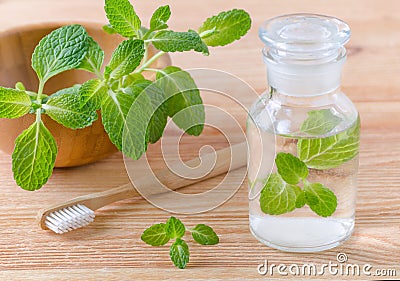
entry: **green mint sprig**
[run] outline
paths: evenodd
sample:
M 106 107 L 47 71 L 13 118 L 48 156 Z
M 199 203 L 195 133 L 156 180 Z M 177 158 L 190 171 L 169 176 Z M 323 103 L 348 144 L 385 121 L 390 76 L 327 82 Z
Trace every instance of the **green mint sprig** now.
M 357 156 L 359 148 L 360 119 L 358 118 L 353 126 L 347 130 L 332 136 L 321 138 L 303 138 L 299 139 L 297 145 L 298 157 L 291 154 L 281 152 L 277 154 L 275 161 L 277 172 L 270 175 L 265 184 L 261 192 L 260 199 L 260 206 L 262 211 L 267 214 L 276 215 L 287 213 L 302 207 L 306 204 L 318 215 L 324 217 L 331 216 L 335 211 L 337 207 L 337 199 L 334 193 L 327 187 L 320 183 L 312 183 L 307 180 L 309 172 L 309 168 L 318 169 L 329 169 L 337 167 Z M 328 109 L 314 110 L 308 112 L 308 117 L 303 123 L 301 127 L 301 132 L 311 135 L 322 135 L 330 133 L 342 120 L 335 115 Z
M 115 51 L 108 66 L 105 67 L 104 75 L 99 75 L 96 82 L 89 82 L 81 88 L 81 104 L 92 103 L 102 112 L 102 121 L 111 141 L 126 155 L 134 159 L 139 159 L 147 149 L 148 144 L 157 142 L 161 137 L 166 126 L 168 117 L 188 134 L 198 136 L 203 131 L 205 118 L 204 106 L 198 89 L 190 74 L 175 66 L 171 66 L 164 69 L 155 69 L 151 68 L 152 63 L 167 52 L 197 51 L 208 55 L 210 50 L 200 34 L 193 30 L 182 32 L 167 30 L 171 12 L 168 5 L 159 7 L 152 15 L 149 29 L 142 27 L 141 22 L 129 1 L 125 0 L 105 0 L 105 8 L 110 24 L 102 28 L 110 33 L 117 33 L 127 38 Z M 232 10 L 225 13 L 223 18 L 219 15 L 212 17 L 219 20 L 207 26 L 226 38 L 225 43 L 230 43 L 247 33 L 251 24 L 250 16 L 243 10 Z M 242 22 L 245 17 L 249 24 L 240 27 L 233 37 L 228 35 L 233 31 L 228 26 L 236 25 L 238 21 Z M 156 81 L 150 81 L 139 75 L 144 71 L 151 71 L 156 72 Z M 159 51 L 153 57 L 149 58 L 147 52 L 150 43 Z M 134 112 L 134 119 L 129 116 L 129 112 Z M 222 45 L 215 41 L 213 46 Z M 204 36 L 208 35 L 207 31 Z
M 247 33 L 251 24 L 251 20 L 248 14 L 242 10 L 233 10 L 221 13 L 209 19 L 199 29 L 201 33 L 191 30 L 184 32 L 179 32 L 167 29 L 171 12 L 168 5 L 159 7 L 152 15 L 149 29 L 140 26 L 136 13 L 128 0 L 106 0 L 105 9 L 110 25 L 104 26 L 104 30 L 111 33 L 118 33 L 128 39 L 122 43 L 128 46 L 127 41 L 134 41 L 144 47 L 139 49 L 124 48 L 122 52 L 115 52 L 110 62 L 121 61 L 132 62 L 131 55 L 140 58 L 141 63 L 140 67 L 132 63 L 127 69 L 124 62 L 116 71 L 112 62 L 107 67 L 104 75 L 97 84 L 105 85 L 108 95 L 100 106 L 102 114 L 102 120 L 111 141 L 126 155 L 134 159 L 139 159 L 147 149 L 148 144 L 157 142 L 161 137 L 166 126 L 168 116 L 180 128 L 189 134 L 197 136 L 201 134 L 204 128 L 205 114 L 203 103 L 198 89 L 190 74 L 175 66 L 170 66 L 163 69 L 154 69 L 150 67 L 153 62 L 167 52 L 197 51 L 209 55 L 208 45 L 217 46 L 231 43 Z M 96 87 L 90 92 L 91 87 L 83 86 L 81 94 L 83 103 L 92 101 L 99 107 Z M 149 81 L 138 75 L 144 71 L 151 71 L 156 72 L 156 82 Z M 150 43 L 159 51 L 152 58 L 148 58 L 147 50 Z M 211 31 L 221 37 L 209 38 Z M 134 119 L 129 116 L 129 112 L 135 112 Z M 238 26 L 237 22 L 246 23 Z M 225 38 L 223 43 L 219 38 Z M 125 95 L 132 95 L 128 99 Z M 234 29 L 235 34 L 230 36 Z
M 39 81 L 39 85 L 37 93 L 26 90 L 24 85 L 20 82 L 16 84 L 17 90 L 0 87 L 0 118 L 12 118 L 21 117 L 29 113 L 36 114 L 36 121 L 16 139 L 14 151 L 12 155 L 12 168 L 17 185 L 27 190 L 36 190 L 46 183 L 52 173 L 57 153 L 57 146 L 54 138 L 43 122 L 42 115 L 46 114 L 55 121 L 71 129 L 83 128 L 90 125 L 97 119 L 97 115 L 88 106 L 80 107 L 79 103 L 80 99 L 77 88 L 73 87 L 62 90 L 49 97 L 43 93 L 46 82 L 53 76 L 65 71 L 78 68 L 85 59 L 87 53 L 89 36 L 83 27 L 79 25 L 70 25 L 59 28 L 43 38 L 35 49 L 32 58 L 32 67 L 35 71 Z
M 279 152 L 275 160 L 278 172 L 271 174 L 261 192 L 260 201 L 261 210 L 266 214 L 277 215 L 293 211 L 296 208 L 300 208 L 307 204 L 318 216 L 327 217 L 332 215 L 336 209 L 337 205 L 337 199 L 335 195 L 331 190 L 320 183 L 311 183 L 307 181 L 308 169 L 304 162 L 291 154 Z M 302 187 L 298 184 L 301 183 Z
M 170 66 L 163 69 L 152 69 L 152 64 L 167 52 L 197 51 L 209 55 L 209 46 L 223 46 L 241 38 L 250 29 L 251 19 L 247 12 L 237 9 L 221 13 L 206 20 L 198 30 L 178 31 L 168 30 L 168 21 L 172 13 L 168 5 L 159 7 L 153 14 L 150 20 L 150 28 L 145 28 L 129 0 L 105 0 L 105 10 L 109 23 L 102 28 L 109 34 L 118 34 L 126 38 L 114 51 L 109 62 L 104 66 L 104 52 L 96 41 L 88 35 L 85 29 L 79 25 L 64 26 L 52 32 L 41 40 L 35 49 L 32 58 L 32 67 L 37 74 L 39 86 L 36 92 L 30 91 L 20 82 L 15 85 L 15 89 L 0 87 L 0 118 L 18 118 L 28 114 L 36 114 L 36 121 L 16 139 L 12 165 L 15 179 L 18 185 L 27 190 L 37 190 L 47 182 L 53 171 L 57 154 L 57 146 L 54 138 L 41 119 L 44 114 L 67 128 L 78 129 L 90 126 L 97 118 L 97 111 L 100 110 L 103 126 L 113 144 L 128 157 L 139 159 L 147 149 L 148 144 L 157 142 L 162 136 L 169 118 L 188 134 L 198 136 L 203 131 L 205 118 L 204 106 L 198 88 L 190 74 L 175 66 Z M 93 73 L 96 77 L 80 85 L 72 86 L 54 93 L 44 93 L 46 82 L 53 76 L 72 69 L 79 69 Z M 155 81 L 146 80 L 142 74 L 145 70 L 157 73 Z M 151 57 L 147 54 L 150 43 L 159 51 Z
M 170 246 L 170 257 L 175 266 L 181 269 L 184 269 L 189 261 L 190 254 L 188 244 L 182 239 L 186 231 L 190 231 L 194 241 L 202 245 L 215 245 L 219 243 L 219 238 L 212 228 L 203 224 L 199 224 L 191 229 L 186 228 L 180 220 L 174 217 L 170 217 L 165 224 L 163 223 L 153 225 L 144 231 L 140 239 L 147 244 L 153 246 L 165 246 L 170 240 L 176 239 Z

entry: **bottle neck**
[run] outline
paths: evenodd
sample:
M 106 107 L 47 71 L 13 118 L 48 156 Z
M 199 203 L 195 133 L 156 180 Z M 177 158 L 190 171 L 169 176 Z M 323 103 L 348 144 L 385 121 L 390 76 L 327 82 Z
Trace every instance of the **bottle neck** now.
M 346 53 L 344 48 L 338 51 L 338 55 L 331 57 L 327 57 L 323 59 L 311 59 L 305 60 L 289 59 L 285 59 L 275 56 L 267 49 L 264 50 L 264 60 L 267 66 L 268 82 L 271 88 L 284 95 L 302 97 L 313 97 L 328 94 L 336 91 L 340 88 L 342 68 L 346 58 Z
M 269 97 L 270 101 L 277 105 L 282 106 L 282 105 L 290 107 L 321 107 L 329 105 L 335 104 L 339 98 L 342 94 L 339 87 L 335 90 L 318 95 L 310 95 L 306 96 L 302 95 L 289 95 L 278 90 L 270 86 Z

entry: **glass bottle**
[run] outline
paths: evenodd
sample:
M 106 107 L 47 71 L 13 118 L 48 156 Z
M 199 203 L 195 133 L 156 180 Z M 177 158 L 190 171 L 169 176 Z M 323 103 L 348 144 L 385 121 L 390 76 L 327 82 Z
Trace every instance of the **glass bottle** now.
M 296 252 L 312 252 L 325 250 L 337 246 L 350 237 L 354 227 L 358 164 L 359 136 L 360 123 L 358 113 L 352 102 L 340 89 L 341 71 L 346 58 L 346 52 L 344 45 L 350 39 L 350 30 L 347 24 L 338 19 L 321 15 L 305 14 L 295 14 L 277 17 L 267 21 L 259 28 L 259 36 L 266 46 L 263 50 L 263 57 L 267 67 L 269 90 L 258 98 L 250 110 L 247 125 L 247 136 L 249 144 L 248 176 L 249 182 L 249 215 L 251 233 L 261 242 L 271 247 L 285 251 Z

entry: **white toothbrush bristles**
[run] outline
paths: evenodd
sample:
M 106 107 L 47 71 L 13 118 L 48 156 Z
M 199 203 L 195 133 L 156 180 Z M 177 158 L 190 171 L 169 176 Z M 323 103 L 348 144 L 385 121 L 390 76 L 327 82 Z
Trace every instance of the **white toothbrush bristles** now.
M 45 224 L 48 228 L 56 233 L 61 234 L 65 233 L 78 228 L 84 227 L 94 221 L 95 216 L 93 211 L 85 206 L 80 204 L 68 207 L 51 213 L 46 217 Z

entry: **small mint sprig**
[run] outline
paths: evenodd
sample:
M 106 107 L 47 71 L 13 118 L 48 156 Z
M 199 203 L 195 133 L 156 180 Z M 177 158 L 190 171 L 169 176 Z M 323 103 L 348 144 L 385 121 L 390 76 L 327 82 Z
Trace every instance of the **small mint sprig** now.
M 308 169 L 305 163 L 298 158 L 291 154 L 281 152 L 277 154 L 275 161 L 277 168 L 277 173 L 271 174 L 261 192 L 260 201 L 260 206 L 262 211 L 267 214 L 274 215 L 278 215 L 290 212 L 307 204 L 317 215 L 324 217 L 330 216 L 335 212 L 337 205 L 337 199 L 334 193 L 327 187 L 320 183 L 312 183 L 307 181 L 308 173 Z M 302 184 L 303 188 L 298 185 Z
M 35 121 L 17 137 L 12 157 L 12 169 L 16 183 L 25 190 L 36 190 L 46 183 L 52 173 L 58 151 L 56 142 L 51 132 L 47 129 L 43 120 L 43 115 L 47 114 L 50 118 L 68 128 L 77 129 L 89 126 L 97 119 L 97 114 L 88 106 L 80 107 L 79 104 L 78 87 L 73 87 L 61 90 L 49 96 L 43 93 L 47 80 L 65 71 L 80 68 L 80 64 L 84 66 L 87 59 L 88 49 L 91 42 L 86 30 L 81 25 L 68 25 L 55 30 L 43 38 L 36 47 L 31 58 L 32 68 L 36 72 L 39 84 L 37 93 L 27 90 L 21 82 L 16 83 L 15 89 L 0 87 L 0 118 L 18 118 L 30 113 L 35 115 Z
M 162 246 L 167 244 L 171 240 L 176 239 L 170 246 L 170 257 L 175 266 L 181 269 L 184 269 L 189 261 L 190 255 L 189 248 L 186 242 L 181 238 L 185 235 L 185 231 L 189 231 L 196 242 L 202 245 L 215 245 L 219 243 L 219 238 L 212 228 L 204 224 L 199 224 L 192 228 L 186 228 L 180 220 L 174 217 L 170 217 L 164 225 L 164 223 L 154 224 L 143 232 L 141 239 L 143 241 L 147 244 L 153 246 Z

